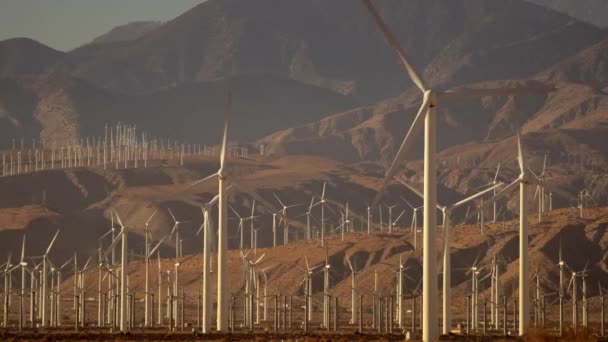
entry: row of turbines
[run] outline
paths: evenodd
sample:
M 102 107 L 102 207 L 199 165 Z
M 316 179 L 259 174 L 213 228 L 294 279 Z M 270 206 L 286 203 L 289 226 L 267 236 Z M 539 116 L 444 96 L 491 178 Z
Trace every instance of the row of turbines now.
M 101 240 L 111 235 L 113 242 L 105 250 L 99 249 L 97 267 L 90 256 L 82 266 L 75 255 L 57 268 L 48 256 L 59 234 L 54 235 L 42 256 L 26 256 L 26 241 L 24 236 L 19 263 L 12 265 L 10 258 L 3 265 L 5 278 L 3 325 L 9 328 L 8 319 L 12 299 L 18 297 L 19 329 L 23 329 L 29 312 L 29 322 L 33 328 L 38 321 L 42 327 L 64 327 L 65 301 L 70 288 L 59 288 L 66 274 L 72 274 L 74 327 L 78 329 L 92 326 L 117 328 L 121 320 L 119 299 L 123 290 L 120 279 L 123 257 L 117 263 L 116 241 L 122 239 L 113 228 L 102 236 Z M 261 265 L 265 255 L 255 256 L 255 248 L 239 253 L 243 263 L 243 290 L 240 294 L 231 287 L 230 292 L 228 329 L 234 332 L 238 308 L 242 308 L 241 327 L 251 331 L 257 326 L 270 322 L 269 302 L 274 300 L 274 329 L 293 329 L 293 314 L 301 318 L 301 328 L 307 332 L 316 320 L 320 329 L 334 330 L 339 321 L 336 286 L 342 281 L 329 259 L 326 244 L 324 263 L 310 265 L 307 257 L 297 267 L 304 275 L 300 284 L 301 291 L 289 293 L 277 285 L 275 294 L 268 294 L 268 275 L 273 266 Z M 397 264 L 388 264 L 389 275 L 381 274 L 382 284 L 378 283 L 378 270 L 374 270 L 373 290 L 366 290 L 358 282 L 359 271 L 356 254 L 344 258 L 350 272 L 350 298 L 340 311 L 351 314 L 348 325 L 381 333 L 408 331 L 415 334 L 421 311 L 416 301 L 421 298 L 420 283 L 402 256 Z M 175 237 L 176 248 L 173 269 L 162 269 L 159 248 L 167 236 L 154 243 L 147 241 L 144 257 L 145 267 L 145 290 L 136 301 L 137 295 L 129 283 L 129 274 L 126 275 L 126 327 L 132 330 L 136 325 L 136 302 L 145 302 L 143 327 L 163 327 L 184 329 L 186 321 L 202 329 L 206 323 L 203 317 L 209 314 L 209 307 L 203 306 L 209 293 L 199 292 L 195 310 L 191 307 L 189 320 L 183 312 L 188 305 L 179 268 L 194 256 L 182 257 L 175 225 L 168 238 Z M 510 288 L 501 284 L 500 273 L 506 266 L 505 260 L 495 255 L 486 266 L 476 260 L 465 269 L 455 269 L 471 276 L 471 290 L 466 297 L 466 320 L 462 323 L 464 333 L 475 334 L 505 333 L 517 328 L 516 296 L 508 303 Z M 590 305 L 588 298 L 587 268 L 576 270 L 568 265 L 562 255 L 560 244 L 558 262 L 559 282 L 555 283 L 544 277 L 538 269 L 534 275 L 533 314 L 535 326 L 549 326 L 545 312 L 558 312 L 559 316 L 554 319 L 556 331 L 562 335 L 567 322 L 575 329 L 589 327 Z M 158 293 L 151 289 L 150 260 L 156 252 L 158 260 Z M 600 306 L 600 331 L 604 332 L 605 289 L 598 283 Z M 313 280 L 320 273 L 323 280 L 321 301 L 313 292 Z M 11 273 L 21 271 L 21 288 L 13 292 Z M 97 305 L 97 323 L 91 323 L 90 313 L 91 305 Z M 571 305 L 572 320 L 568 320 L 565 315 L 567 300 Z M 95 267 L 99 274 L 86 285 L 85 277 L 95 273 Z M 452 318 L 443 324 L 449 331 L 453 326 Z M 452 293 L 444 291 L 443 298 L 449 302 Z M 96 300 L 87 299 L 92 293 L 98 295 Z M 405 322 L 407 313 L 411 313 L 409 325 Z M 122 223 L 118 215 L 114 213 L 120 228 Z M 156 211 L 146 221 L 147 228 Z M 27 274 L 32 278 L 27 290 Z M 212 273 L 213 263 L 210 264 L 208 277 Z M 451 317 L 449 309 L 443 317 Z M 196 310 L 196 321 L 191 314 Z M 364 312 L 369 322 L 364 323 Z M 406 283 L 411 283 L 410 289 L 406 289 Z M 29 310 L 26 304 L 29 292 Z M 291 317 L 287 321 L 281 314 Z M 409 304 L 407 312 L 405 305 L 409 299 Z
M 78 168 L 82 167 L 107 169 L 148 168 L 148 161 L 159 160 L 176 160 L 182 167 L 185 158 L 206 157 L 217 156 L 218 152 L 216 147 L 199 144 L 191 144 L 180 142 L 176 140 L 155 138 L 144 132 L 137 131 L 137 126 L 118 122 L 115 126 L 105 126 L 105 132 L 103 136 L 83 138 L 75 142 L 59 144 L 55 142 L 47 145 L 46 141 L 37 142 L 33 139 L 30 147 L 26 147 L 22 138 L 20 146 L 16 146 L 13 138 L 12 143 L 12 149 L 2 153 L 2 169 L 1 176 L 5 177 L 49 170 Z M 247 146 L 229 145 L 227 154 L 235 158 L 247 158 L 249 150 Z

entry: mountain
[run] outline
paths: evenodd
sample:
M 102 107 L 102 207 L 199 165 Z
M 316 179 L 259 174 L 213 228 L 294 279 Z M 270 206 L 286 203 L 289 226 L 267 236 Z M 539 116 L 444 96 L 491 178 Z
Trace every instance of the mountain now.
M 583 50 L 575 55 L 565 59 L 547 69 L 538 76 L 543 79 L 557 82 L 564 81 L 577 82 L 594 86 L 600 89 L 604 89 L 608 88 L 608 38 L 607 38 Z
M 564 13 L 566 13 L 575 18 L 595 25 L 599 27 L 608 27 L 608 2 L 601 0 L 587 0 L 583 1 L 577 0 L 526 0 Z
M 44 139 L 71 140 L 81 137 L 98 135 L 105 122 L 125 121 L 134 123 L 151 133 L 183 140 L 210 144 L 218 141 L 218 128 L 222 100 L 228 88 L 235 89 L 234 123 L 231 137 L 237 140 L 253 140 L 270 133 L 316 121 L 332 114 L 374 105 L 390 96 L 398 96 L 412 87 L 361 3 L 345 0 L 327 1 L 315 0 L 278 2 L 270 0 L 255 3 L 232 0 L 211 0 L 158 27 L 151 27 L 136 40 L 87 45 L 50 60 L 41 70 L 52 69 L 47 75 L 39 75 L 28 80 L 22 77 L 12 82 L 34 94 L 34 109 L 24 105 L 20 97 L 5 96 L 2 101 L 3 117 L 32 123 L 26 134 L 28 140 L 40 131 Z M 520 0 L 408 1 L 385 0 L 375 2 L 429 83 L 440 89 L 485 80 L 499 79 L 510 80 L 531 77 L 595 44 L 605 37 L 605 33 L 589 25 L 574 21 L 569 17 Z M 396 125 L 407 121 L 388 122 L 391 139 L 377 137 L 380 147 L 362 147 L 369 152 L 346 151 L 341 160 L 358 160 L 367 155 L 390 153 L 398 143 Z M 362 144 L 371 131 L 364 130 L 357 138 Z M 10 77 L 20 74 L 14 71 L 6 74 Z M 129 25 L 114 32 L 128 31 Z M 20 130 L 10 135 L 19 137 Z M 41 96 L 39 88 L 47 89 Z
M 364 107 L 333 115 L 316 122 L 280 131 L 259 140 L 257 144 L 264 144 L 266 153 L 279 155 L 290 154 L 314 154 L 349 162 L 368 160 L 387 160 L 392 159 L 412 122 L 420 104 L 419 94 L 412 92 L 402 96 L 382 101 L 372 106 Z M 584 122 L 596 127 L 602 122 L 608 121 L 608 95 L 589 86 L 570 83 L 558 83 L 556 92 L 547 96 L 537 95 L 527 96 L 520 98 L 520 105 L 523 112 L 523 132 L 530 133 L 544 130 L 580 126 Z M 504 97 L 495 97 L 440 106 L 438 110 L 438 150 L 457 145 L 501 140 L 514 135 L 511 127 L 512 101 Z M 473 87 L 486 87 L 515 84 L 513 81 L 479 83 Z M 422 157 L 422 138 L 419 147 L 414 149 L 414 158 Z M 528 80 L 527 85 L 543 86 L 540 82 Z
M 171 21 L 147 33 L 135 41 L 97 46 L 86 46 L 71 52 L 60 65 L 62 69 L 97 86 L 130 93 L 146 93 L 188 82 L 208 81 L 245 75 L 272 75 L 327 89 L 337 93 L 354 96 L 365 102 L 371 102 L 400 93 L 409 87 L 394 57 L 362 5 L 355 1 L 289 0 L 285 1 L 263 0 L 254 3 L 235 0 L 212 0 L 201 4 Z M 573 21 L 569 17 L 520 0 L 499 1 L 479 0 L 455 1 L 407 1 L 385 0 L 376 2 L 381 12 L 420 69 L 425 69 L 435 84 L 458 84 L 490 79 L 517 78 L 529 76 L 599 40 L 601 31 L 591 26 Z
M 52 72 L 41 76 L 15 79 L 0 79 L 0 122 L 5 121 L 6 125 L 0 125 L 0 131 L 6 139 L 0 140 L 0 147 L 10 147 L 12 138 L 29 142 L 33 139 L 55 142 L 59 144 L 75 141 L 82 137 L 96 137 L 102 134 L 106 123 L 112 124 L 118 122 L 136 123 L 139 129 L 152 135 L 192 142 L 215 144 L 220 141 L 220 130 L 226 89 L 232 89 L 234 99 L 231 134 L 231 140 L 254 140 L 260 133 L 268 134 L 288 126 L 301 125 L 311 120 L 317 120 L 323 117 L 327 111 L 338 112 L 359 105 L 353 98 L 290 80 L 271 76 L 247 76 L 215 81 L 190 83 L 142 95 L 126 95 L 108 89 L 104 89 L 62 72 Z
M 115 42 L 130 41 L 137 39 L 149 32 L 161 26 L 163 22 L 151 21 L 139 21 L 137 22 L 132 22 L 124 25 L 118 26 L 106 33 L 92 40 L 91 44 L 103 44 Z
M 27 74 L 38 74 L 43 73 L 56 64 L 65 54 L 28 38 L 15 38 L 2 41 L 0 41 L 0 78 L 5 78 Z

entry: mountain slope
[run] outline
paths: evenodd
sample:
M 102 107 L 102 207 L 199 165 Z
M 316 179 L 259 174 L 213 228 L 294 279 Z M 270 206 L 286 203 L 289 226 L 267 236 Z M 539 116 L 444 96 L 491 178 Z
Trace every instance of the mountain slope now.
M 42 76 L 17 79 L 0 79 L 0 119 L 8 124 L 0 126 L 0 131 L 7 139 L 0 140 L 0 146 L 9 148 L 12 138 L 30 140 L 36 138 L 61 144 L 81 138 L 101 135 L 106 123 L 113 124 L 119 122 L 136 123 L 139 129 L 154 135 L 191 142 L 215 144 L 220 140 L 220 130 L 225 96 L 228 89 L 233 92 L 234 101 L 230 134 L 231 140 L 246 140 L 290 126 L 300 125 L 311 120 L 318 120 L 326 114 L 326 110 L 337 112 L 356 106 L 357 102 L 351 98 L 316 87 L 272 76 L 242 77 L 226 80 L 186 84 L 148 94 L 138 95 L 126 95 L 101 88 L 61 72 L 54 72 Z
M 594 86 L 600 89 L 604 89 L 608 87 L 608 38 L 607 38 L 581 51 L 575 55 L 565 59 L 545 70 L 538 76 L 542 79 L 554 81 L 563 81 L 578 82 Z
M 124 25 L 118 26 L 112 29 L 108 32 L 101 35 L 92 40 L 90 44 L 103 44 L 115 42 L 125 41 L 129 41 L 134 40 L 155 29 L 161 26 L 163 22 L 147 21 L 141 21 L 137 22 L 132 22 Z
M 4 78 L 27 74 L 39 74 L 44 72 L 57 63 L 64 55 L 64 53 L 53 49 L 33 40 L 25 38 L 15 38 L 2 41 L 0 41 L 0 78 Z
M 583 1 L 577 0 L 526 0 L 570 15 L 573 17 L 586 22 L 591 23 L 599 27 L 608 27 L 608 2 L 601 0 L 587 0 Z

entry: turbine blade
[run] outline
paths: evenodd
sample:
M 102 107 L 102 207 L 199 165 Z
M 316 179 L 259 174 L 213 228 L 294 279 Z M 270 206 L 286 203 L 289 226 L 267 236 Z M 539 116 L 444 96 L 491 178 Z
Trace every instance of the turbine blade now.
M 149 253 L 148 257 L 154 254 L 154 253 L 160 246 L 163 242 L 167 236 L 165 234 L 159 241 Z
M 112 232 L 112 229 L 110 230 L 104 234 L 99 238 L 97 239 L 100 240 L 101 240 L 107 236 Z
M 122 221 L 116 210 L 114 210 L 115 214 L 119 224 L 122 229 L 121 228 L 121 233 L 124 229 L 124 226 Z
M 494 184 L 497 180 L 498 174 L 499 174 L 500 166 L 501 165 L 499 161 L 497 168 L 494 179 Z
M 321 201 L 323 201 L 325 197 L 326 183 L 325 181 L 323 184 L 323 188 L 321 197 Z
M 265 253 L 261 255 L 254 263 L 254 265 L 256 265 L 261 262 L 261 260 L 265 257 Z
M 202 183 L 204 183 L 218 176 L 218 173 L 216 172 L 202 179 L 196 181 L 190 184 L 185 188 L 181 191 L 177 193 L 179 194 L 183 194 L 185 193 L 192 188 Z
M 177 221 L 175 217 L 170 209 L 171 208 L 167 208 L 167 209 L 171 216 L 175 223 L 176 222 L 177 224 Z
M 519 177 L 516 179 L 511 183 L 502 189 L 494 196 L 485 202 L 487 203 L 485 204 L 490 204 L 505 196 L 506 195 L 520 183 L 521 179 Z
M 157 211 L 157 209 L 155 209 L 149 218 L 146 222 L 146 227 L 150 222 L 152 218 L 153 218 Z
M 517 138 L 518 158 L 518 162 L 522 175 L 525 171 L 525 165 L 523 152 L 522 148 L 521 137 L 519 127 L 516 134 Z
M 491 96 L 506 96 L 513 95 L 536 94 L 545 94 L 557 90 L 553 87 L 543 86 L 527 86 L 519 85 L 515 87 L 511 86 L 495 88 L 480 89 L 462 88 L 446 91 L 437 95 L 440 102 L 460 101 L 474 99 Z
M 347 257 L 346 261 L 347 260 L 348 265 L 351 270 L 351 272 L 354 272 L 354 269 L 349 259 Z
M 503 185 L 503 183 L 501 182 L 489 188 L 475 194 L 458 202 L 457 202 L 451 206 L 451 208 L 455 208 L 461 205 L 474 200 L 492 191 L 496 188 Z
M 407 188 L 421 199 L 425 199 L 424 198 L 423 194 L 400 177 L 394 177 L 395 181 L 396 180 Z
M 229 206 L 230 208 L 235 214 L 239 219 L 243 219 L 241 217 L 235 209 L 230 205 Z
M 415 118 L 413 123 L 401 145 L 399 150 L 385 176 L 381 191 L 379 192 L 374 201 L 374 204 L 378 203 L 387 184 L 393 178 L 397 171 L 397 169 L 406 158 L 415 141 L 422 131 L 427 111 L 430 104 L 428 97 L 425 96 L 425 98 Z
M 25 257 L 25 248 L 26 236 L 24 233 L 22 243 L 21 258 L 20 262 L 23 262 Z
M 50 243 L 44 255 L 48 255 L 51 249 L 57 238 L 60 231 L 59 229 L 58 229 Z
M 229 117 L 232 105 L 232 95 L 230 91 L 226 95 L 225 103 L 224 118 L 224 126 L 222 142 L 220 158 L 220 170 L 223 171 L 224 169 L 225 160 L 227 145 L 228 133 L 229 121 Z
M 273 192 L 273 195 L 277 200 L 283 208 L 286 207 L 284 204 L 276 194 L 276 193 Z
M 396 52 L 403 67 L 413 82 L 423 93 L 427 90 L 423 82 L 409 61 L 404 50 L 401 47 L 397 39 L 381 17 L 377 10 L 372 4 L 370 0 L 362 0 L 367 9 L 372 16 L 378 28 L 384 35 L 392 49 Z
M 214 196 L 210 202 L 208 202 L 208 204 L 210 207 L 214 205 L 218 202 L 219 198 L 219 194 L 215 196 Z M 227 191 L 232 187 L 231 185 L 226 188 L 226 192 Z

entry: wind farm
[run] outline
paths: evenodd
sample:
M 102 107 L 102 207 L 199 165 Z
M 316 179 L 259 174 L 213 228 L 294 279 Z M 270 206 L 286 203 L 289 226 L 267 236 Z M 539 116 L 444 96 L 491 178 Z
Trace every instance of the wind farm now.
M 336 1 L 322 4 L 307 0 L 271 9 L 269 0 L 246 2 L 208 0 L 169 22 L 146 26 L 140 37 L 125 41 L 92 43 L 69 52 L 52 54 L 56 60 L 25 72 L 2 59 L 4 54 L 21 62 L 18 52 L 30 43 L 0 42 L 0 106 L 2 171 L 0 181 L 0 336 L 12 340 L 74 340 L 139 339 L 164 340 L 321 340 L 506 341 L 510 340 L 607 341 L 605 296 L 608 291 L 608 124 L 608 102 L 602 57 L 608 50 L 606 29 L 529 1 L 402 2 L 395 0 Z M 506 34 L 502 28 L 510 26 L 517 17 L 521 27 Z M 180 62 L 161 52 L 170 45 Z M 419 15 L 437 23 L 437 30 L 418 19 Z M 181 37 L 205 37 L 202 42 Z

